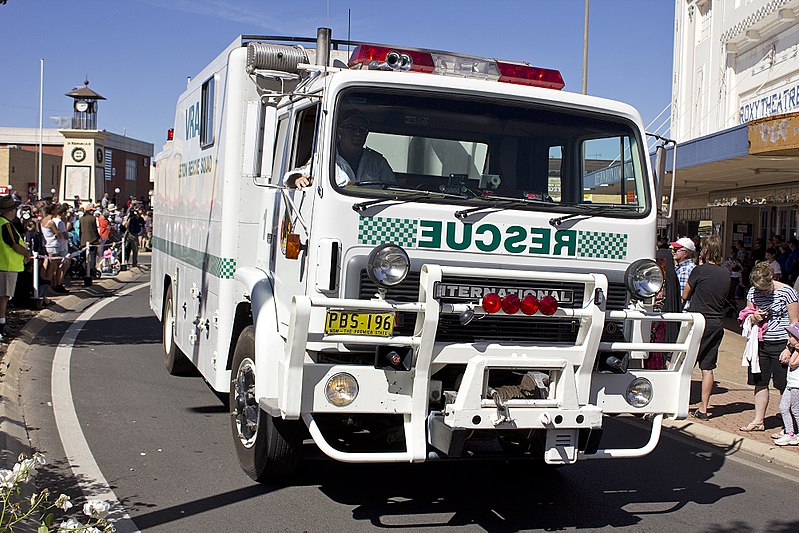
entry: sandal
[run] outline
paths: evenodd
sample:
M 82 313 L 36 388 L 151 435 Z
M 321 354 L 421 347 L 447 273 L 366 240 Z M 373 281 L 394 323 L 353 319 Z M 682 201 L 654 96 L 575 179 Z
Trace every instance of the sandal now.
M 753 422 L 739 428 L 739 431 L 744 432 L 761 432 L 765 431 L 765 427 L 763 423 L 755 423 Z

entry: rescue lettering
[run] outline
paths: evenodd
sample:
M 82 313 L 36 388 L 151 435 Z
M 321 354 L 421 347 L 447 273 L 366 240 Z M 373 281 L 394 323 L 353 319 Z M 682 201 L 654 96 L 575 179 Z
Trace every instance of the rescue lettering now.
M 463 250 L 474 250 L 484 252 L 497 252 L 517 254 L 571 256 L 575 256 L 577 251 L 577 232 L 573 230 L 559 230 L 555 231 L 550 228 L 537 228 L 514 225 L 503 228 L 495 225 L 486 223 L 478 224 L 419 220 L 419 228 L 417 246 L 422 249 Z

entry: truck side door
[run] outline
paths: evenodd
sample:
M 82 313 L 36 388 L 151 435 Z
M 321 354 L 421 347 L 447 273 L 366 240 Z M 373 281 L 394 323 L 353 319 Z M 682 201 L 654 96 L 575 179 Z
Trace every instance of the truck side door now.
M 312 214 L 312 207 L 316 197 L 314 186 L 301 189 L 287 189 L 279 200 L 276 215 L 274 265 L 275 295 L 277 306 L 278 318 L 282 328 L 287 326 L 290 318 L 290 307 L 292 297 L 297 294 L 304 294 L 308 276 L 307 246 Z M 318 102 L 305 102 L 296 103 L 290 111 L 292 118 L 289 134 L 285 137 L 283 172 L 307 166 L 312 177 L 319 162 L 315 157 L 320 106 Z M 292 258 L 290 252 L 293 235 L 298 235 L 302 246 L 298 258 Z M 276 150 L 282 149 L 277 145 Z

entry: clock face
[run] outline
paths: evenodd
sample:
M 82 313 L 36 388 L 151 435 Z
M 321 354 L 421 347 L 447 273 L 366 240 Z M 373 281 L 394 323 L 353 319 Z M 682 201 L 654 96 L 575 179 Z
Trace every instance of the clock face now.
M 83 100 L 78 100 L 75 105 L 75 109 L 79 112 L 83 112 L 87 111 L 88 107 L 88 102 L 87 102 Z
M 72 159 L 77 162 L 81 162 L 86 158 L 86 154 L 85 150 L 81 147 L 77 147 L 72 150 L 71 155 L 72 155 Z

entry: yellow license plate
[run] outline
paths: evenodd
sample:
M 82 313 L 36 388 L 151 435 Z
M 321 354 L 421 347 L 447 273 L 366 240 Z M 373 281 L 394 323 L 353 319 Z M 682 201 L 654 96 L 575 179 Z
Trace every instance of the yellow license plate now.
M 328 310 L 326 315 L 325 328 L 325 334 L 367 335 L 382 336 L 391 336 L 393 331 L 394 321 L 394 313 L 366 313 L 342 311 Z

